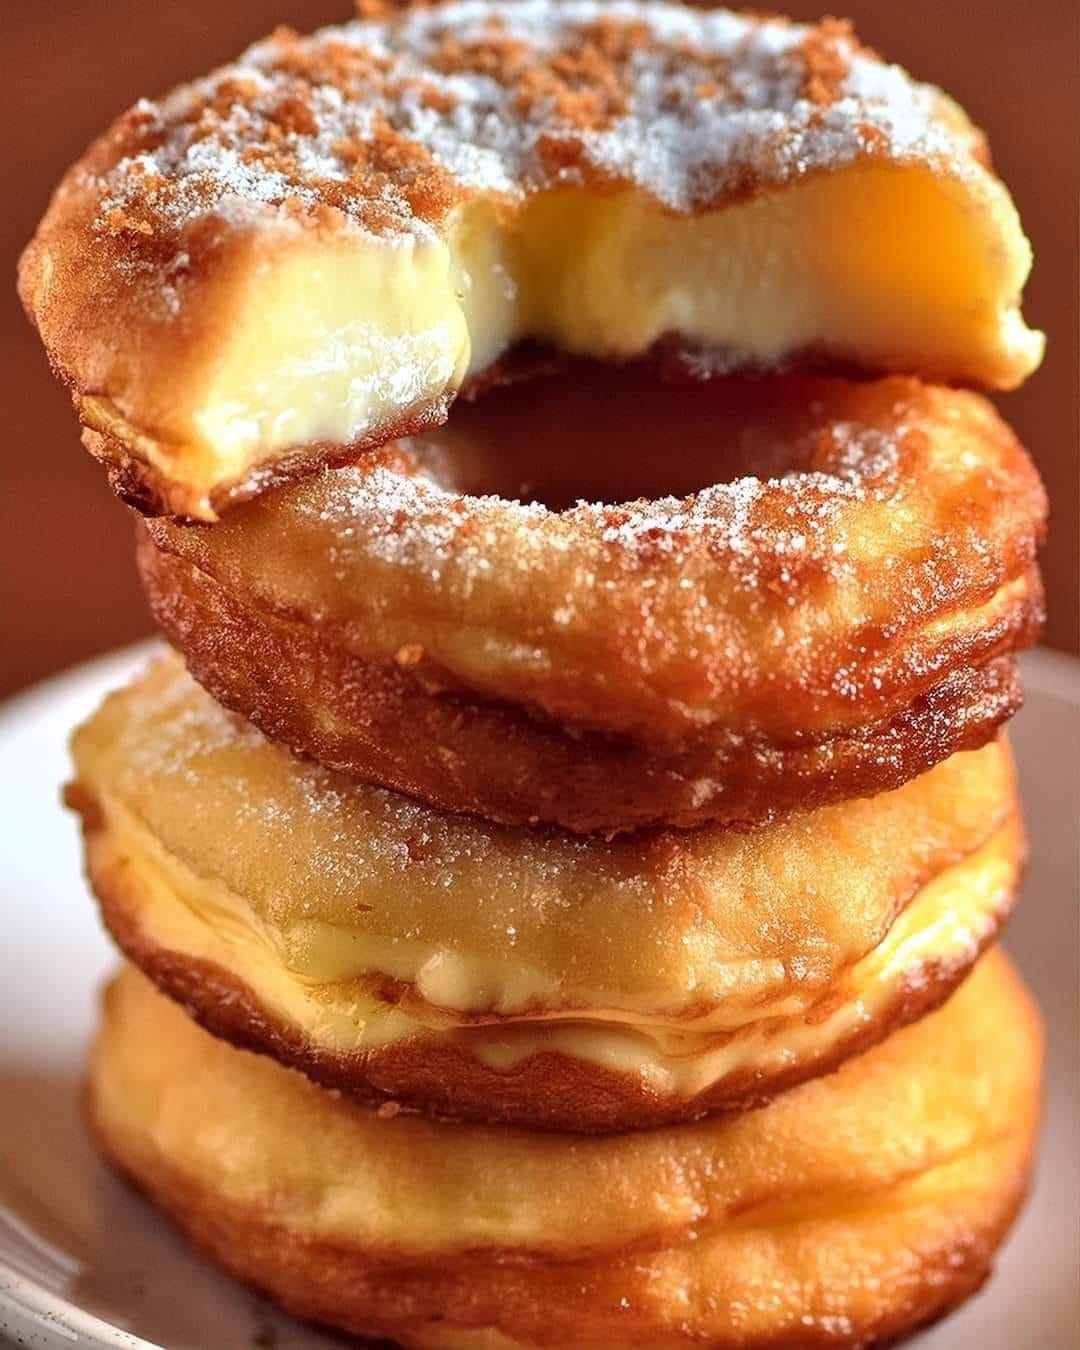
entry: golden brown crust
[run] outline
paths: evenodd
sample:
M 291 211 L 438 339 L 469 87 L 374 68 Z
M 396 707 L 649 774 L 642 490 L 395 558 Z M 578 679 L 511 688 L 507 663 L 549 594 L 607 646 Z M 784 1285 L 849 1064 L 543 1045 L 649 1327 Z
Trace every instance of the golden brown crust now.
M 947 1009 L 827 1079 L 747 1116 L 647 1135 L 567 1142 L 376 1116 L 326 1097 L 296 1077 L 211 1041 L 126 976 L 110 992 L 92 1076 L 91 1115 L 101 1146 L 208 1254 L 303 1317 L 422 1350 L 615 1350 L 626 1347 L 672 1350 L 691 1341 L 714 1350 L 857 1350 L 884 1345 L 939 1316 L 980 1287 L 1025 1192 L 1038 1111 L 1039 1032 L 1033 1008 L 1000 957 L 990 959 Z M 243 1128 L 223 1135 L 214 1118 L 229 1109 Z M 296 1133 L 321 1139 L 322 1149 L 296 1148 Z M 348 1187 L 328 1185 L 328 1173 L 349 1178 Z M 408 1172 L 408 1204 L 397 1187 Z
M 827 1040 L 818 1054 L 791 1055 L 787 1065 L 773 1057 L 766 1067 L 741 1066 L 722 1073 L 713 1083 L 687 1096 L 659 1090 L 648 1077 L 567 1053 L 539 1050 L 508 1069 L 491 1067 L 469 1048 L 467 1039 L 416 1037 L 360 1051 L 339 1052 L 270 1012 L 253 989 L 220 965 L 158 944 L 139 920 L 143 901 L 137 869 L 113 853 L 106 838 L 87 830 L 87 870 L 107 928 L 128 959 L 211 1033 L 241 1048 L 269 1056 L 364 1104 L 394 1103 L 394 1108 L 449 1120 L 588 1134 L 650 1128 L 696 1120 L 715 1112 L 737 1112 L 756 1107 L 810 1079 L 829 1072 L 942 1005 L 997 937 L 1013 905 L 1013 892 L 1002 894 L 963 947 L 943 956 L 909 961 L 884 1006 L 871 1010 Z M 1003 829 L 1017 855 L 1024 848 L 1019 818 L 1015 815 Z M 840 981 L 819 1012 L 859 996 Z M 777 1021 L 774 1037 L 790 1032 L 790 1022 Z
M 895 789 L 952 755 L 988 743 L 1022 704 L 1022 682 L 1012 656 L 950 671 L 936 688 L 890 720 L 814 743 L 733 743 L 729 734 L 701 734 L 685 744 L 656 744 L 559 725 L 508 705 L 429 688 L 401 663 L 367 662 L 323 641 L 310 625 L 282 621 L 241 605 L 201 570 L 154 548 L 145 535 L 138 545 L 139 570 L 155 620 L 200 683 L 222 704 L 250 720 L 269 738 L 362 781 L 380 783 L 437 807 L 512 825 L 551 822 L 573 831 L 610 834 L 661 825 L 686 828 L 717 821 L 736 827 L 761 826 L 788 812 Z M 1041 626 L 1041 606 L 1019 616 L 1014 641 L 1026 647 Z M 723 795 L 701 799 L 701 784 L 723 783 Z
M 199 1250 L 236 1278 L 271 1296 L 289 1315 L 363 1338 L 376 1337 L 413 1350 L 602 1350 L 648 1345 L 648 1350 L 680 1350 L 687 1338 L 660 1310 L 649 1309 L 661 1325 L 646 1342 L 626 1338 L 628 1328 L 608 1322 L 600 1310 L 626 1305 L 629 1290 L 640 1297 L 647 1269 L 641 1257 L 596 1261 L 519 1260 L 496 1253 L 464 1254 L 433 1267 L 367 1258 L 334 1244 L 314 1244 L 268 1223 L 266 1215 L 221 1211 L 218 1199 L 185 1179 L 161 1171 L 149 1179 L 123 1157 L 91 1115 L 91 1124 L 100 1151 L 173 1221 Z M 709 1350 L 884 1350 L 941 1319 L 979 1292 L 991 1276 L 994 1257 L 1016 1219 L 1030 1183 L 1026 1166 L 1003 1174 L 1000 1195 L 968 1229 L 919 1254 L 917 1264 L 904 1270 L 905 1282 L 894 1307 L 885 1298 L 872 1330 L 860 1325 L 839 1330 L 827 1313 L 805 1325 L 747 1339 L 736 1330 L 727 1335 L 693 1339 Z M 468 1323 L 478 1316 L 494 1317 L 494 1308 L 503 1309 L 498 1321 L 513 1328 L 512 1333 L 476 1331 Z
M 986 403 L 972 396 L 893 379 L 868 385 L 790 377 L 682 390 L 579 367 L 569 376 L 489 394 L 440 431 L 237 510 L 212 531 L 151 521 L 139 547 L 140 567 L 156 619 L 209 691 L 272 736 L 332 767 L 447 808 L 510 823 L 552 822 L 573 830 L 611 832 L 659 824 L 754 823 L 788 809 L 893 788 L 954 752 L 984 743 L 1020 702 L 1012 654 L 1036 638 L 1043 601 L 1034 555 L 1045 524 L 1045 497 L 1029 458 Z M 724 457 L 735 480 L 688 497 L 554 511 L 481 494 L 491 478 L 508 498 L 531 478 L 561 505 L 581 488 L 655 497 L 665 472 L 654 446 L 678 441 L 677 492 Z
M 753 832 L 710 827 L 602 839 L 486 822 L 437 810 L 300 760 L 215 703 L 171 652 L 156 659 L 126 687 L 112 693 L 71 739 L 76 779 L 69 794 L 99 857 L 120 859 L 136 873 L 128 885 L 142 893 L 151 929 L 167 944 L 215 959 L 205 942 L 231 935 L 230 970 L 243 958 L 243 934 L 273 936 L 277 959 L 269 969 L 349 1005 L 361 982 L 380 1003 L 402 1008 L 428 1026 L 476 1026 L 606 1014 L 637 1023 L 643 1016 L 674 1031 L 713 1032 L 831 1001 L 847 972 L 878 950 L 900 921 L 918 928 L 930 913 L 964 917 L 956 936 L 1018 882 L 1016 775 L 1005 739 L 950 759 L 896 791 L 797 814 Z

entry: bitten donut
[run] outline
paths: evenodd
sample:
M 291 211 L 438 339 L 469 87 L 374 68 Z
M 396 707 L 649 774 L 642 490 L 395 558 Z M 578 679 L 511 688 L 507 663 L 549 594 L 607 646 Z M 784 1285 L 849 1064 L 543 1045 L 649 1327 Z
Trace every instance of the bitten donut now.
M 1041 1046 L 1036 1010 L 1003 958 L 992 953 L 947 1007 L 847 1065 L 757 1111 L 679 1128 L 575 1141 L 503 1129 L 443 1125 L 357 1108 L 268 1060 L 244 1054 L 204 1033 L 130 968 L 109 989 L 91 1073 L 90 1116 L 103 1149 L 208 1255 L 303 1317 L 420 1350 L 678 1350 L 862 1350 L 890 1342 L 946 1312 L 981 1286 L 1026 1189 L 1037 1121 Z
M 139 563 L 156 619 L 206 689 L 275 738 L 329 766 L 446 808 L 513 824 L 551 822 L 576 831 L 614 832 L 648 826 L 762 822 L 782 812 L 896 787 L 956 751 L 983 745 L 1020 703 L 1013 654 L 1035 638 L 1043 611 L 1035 554 L 1045 524 L 1045 495 L 1029 456 L 981 397 L 898 378 L 866 383 L 788 376 L 681 386 L 594 366 L 496 391 L 457 407 L 447 426 L 236 508 L 214 528 L 146 522 Z M 620 505 L 573 504 L 582 491 Z
M 146 510 L 203 519 L 275 482 L 441 420 L 460 388 L 487 378 L 530 341 L 564 353 L 622 360 L 675 353 L 697 373 L 814 364 L 1011 388 L 1039 363 L 1042 338 L 1025 327 L 1018 307 L 1031 256 L 1010 196 L 992 172 L 982 136 L 952 101 L 861 48 L 843 23 L 811 25 L 646 0 L 462 0 L 433 6 L 388 7 L 379 17 L 301 37 L 282 29 L 230 66 L 123 115 L 67 174 L 21 263 L 20 292 L 58 374 L 70 386 L 89 449 L 105 463 L 117 491 Z
M 302 1068 L 317 1080 L 355 1095 L 441 1116 L 583 1132 L 649 1126 L 751 1104 L 833 1066 L 942 1002 L 997 932 L 1013 901 L 1024 849 L 1011 760 L 1002 743 L 954 758 L 897 792 L 818 810 L 748 835 L 710 828 L 612 842 L 501 826 L 446 815 L 299 761 L 217 706 L 170 657 L 113 697 L 73 739 L 77 777 L 68 797 L 83 812 L 89 874 L 108 926 L 128 956 L 214 1032 Z

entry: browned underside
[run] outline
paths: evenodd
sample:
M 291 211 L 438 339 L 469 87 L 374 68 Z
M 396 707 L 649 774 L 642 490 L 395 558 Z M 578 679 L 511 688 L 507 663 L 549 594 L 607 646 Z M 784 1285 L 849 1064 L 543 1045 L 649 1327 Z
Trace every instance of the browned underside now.
M 659 1318 L 649 1299 L 650 1252 L 561 1258 L 510 1249 L 388 1255 L 311 1237 L 277 1222 L 269 1212 L 244 1209 L 199 1186 L 187 1175 L 129 1152 L 99 1118 L 91 1091 L 89 1119 L 101 1151 L 178 1225 L 194 1244 L 233 1275 L 269 1294 L 291 1314 L 363 1337 L 383 1338 L 408 1347 L 430 1333 L 470 1332 L 489 1325 L 537 1350 L 619 1350 L 661 1350 L 691 1344 L 712 1350 L 879 1350 L 938 1320 L 980 1289 L 991 1272 L 994 1256 L 1021 1208 L 1029 1182 L 1029 1157 L 1002 1175 L 997 1194 L 985 1197 L 983 1220 L 949 1245 L 927 1245 L 918 1252 L 917 1276 L 909 1274 L 902 1288 L 884 1287 L 872 1321 L 836 1316 L 829 1323 L 754 1335 L 708 1335 L 671 1317 Z M 829 1290 L 836 1308 L 844 1309 L 844 1289 Z
M 840 1037 L 823 1056 L 765 1071 L 743 1068 L 727 1074 L 699 1094 L 689 1097 L 660 1094 L 641 1077 L 550 1051 L 530 1056 L 508 1072 L 489 1068 L 459 1043 L 419 1038 L 361 1052 L 343 1053 L 322 1047 L 263 1007 L 255 990 L 215 963 L 163 948 L 148 937 L 138 922 L 137 878 L 133 869 L 102 862 L 92 849 L 92 833 L 99 827 L 92 810 L 85 813 L 90 881 L 100 902 L 104 922 L 126 956 L 213 1035 L 302 1071 L 314 1081 L 369 1104 L 395 1103 L 399 1108 L 455 1121 L 582 1133 L 610 1132 L 687 1122 L 712 1113 L 740 1111 L 760 1106 L 778 1094 L 832 1070 L 943 1004 L 995 939 L 1008 916 L 1014 897 L 1010 895 L 996 912 L 977 949 L 910 967 L 892 1002 L 878 1016 Z
M 154 617 L 201 684 L 222 704 L 252 721 L 268 738 L 356 778 L 392 788 L 441 809 L 475 814 L 503 824 L 553 823 L 574 831 L 610 833 L 659 825 L 687 827 L 714 821 L 740 827 L 766 823 L 784 813 L 894 789 L 956 752 L 982 747 L 1021 705 L 1021 682 L 1012 655 L 997 655 L 983 664 L 953 666 L 934 688 L 889 719 L 811 742 L 785 743 L 706 730 L 684 739 L 651 743 L 542 718 L 509 703 L 430 687 L 413 671 L 397 663 L 362 659 L 345 649 L 326 628 L 273 616 L 239 599 L 193 564 L 161 550 L 140 530 L 138 563 Z M 1021 647 L 1033 640 L 1042 619 L 1038 585 L 1013 618 L 1004 646 Z M 700 781 L 722 781 L 723 791 L 701 801 Z

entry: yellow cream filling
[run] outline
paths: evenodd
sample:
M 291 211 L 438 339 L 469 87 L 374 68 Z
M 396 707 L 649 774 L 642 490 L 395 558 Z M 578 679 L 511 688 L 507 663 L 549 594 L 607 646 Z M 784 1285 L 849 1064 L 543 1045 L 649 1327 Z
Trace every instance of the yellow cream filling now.
M 478 200 L 457 209 L 444 234 L 392 239 L 358 232 L 330 238 L 296 234 L 258 250 L 237 271 L 211 340 L 171 371 L 169 425 L 138 428 L 139 412 L 101 398 L 84 400 L 84 416 L 164 462 L 181 451 L 208 483 L 233 479 L 299 445 L 350 443 L 454 391 L 519 339 L 543 339 L 573 353 L 630 359 L 670 333 L 735 365 L 773 365 L 810 348 L 867 366 L 963 377 L 997 386 L 1017 383 L 1040 359 L 1043 338 L 1025 327 L 1018 306 L 1031 252 L 1008 194 L 994 178 L 974 171 L 962 179 L 923 165 L 864 163 L 694 217 L 675 216 L 638 192 L 561 189 L 535 195 L 516 211 Z
M 221 966 L 250 989 L 268 1016 L 299 1031 L 313 1045 L 330 1054 L 353 1054 L 407 1039 L 452 1040 L 493 1070 L 510 1071 L 535 1054 L 556 1053 L 643 1078 L 658 1093 L 690 1096 L 734 1072 L 776 1070 L 826 1055 L 841 1039 L 884 1014 L 905 984 L 921 977 L 928 962 L 968 962 L 994 932 L 1015 881 L 1013 827 L 1005 826 L 977 851 L 936 878 L 907 906 L 878 947 L 852 966 L 825 1007 L 797 994 L 762 1009 L 721 1006 L 707 1016 L 679 1024 L 610 1005 L 611 999 L 599 990 L 572 1013 L 506 1019 L 499 1025 L 466 1023 L 424 999 L 448 993 L 438 980 L 445 959 L 452 970 L 450 991 L 457 1006 L 482 1006 L 496 967 L 424 943 L 394 942 L 338 927 L 324 934 L 317 948 L 329 957 L 321 979 L 289 970 L 281 961 L 280 938 L 228 889 L 202 878 L 166 852 L 121 804 L 106 800 L 107 829 L 91 843 L 130 872 L 123 894 L 144 939 L 156 947 Z M 415 984 L 417 996 L 393 1005 L 377 995 L 389 979 Z M 514 979 L 514 961 L 499 962 L 497 979 Z M 342 979 L 343 971 L 365 972 Z M 538 974 L 521 976 L 539 983 Z

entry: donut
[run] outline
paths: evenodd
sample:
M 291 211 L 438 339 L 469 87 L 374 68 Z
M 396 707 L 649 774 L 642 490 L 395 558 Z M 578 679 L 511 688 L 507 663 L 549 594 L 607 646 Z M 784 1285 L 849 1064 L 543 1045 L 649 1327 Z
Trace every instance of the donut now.
M 421 1350 L 670 1350 L 692 1344 L 711 1350 L 862 1350 L 892 1341 L 943 1314 L 979 1288 L 1025 1193 L 1037 1123 L 1041 1045 L 1037 1012 L 1004 958 L 992 953 L 945 1008 L 838 1070 L 754 1112 L 656 1131 L 583 1140 L 472 1126 L 453 1126 L 357 1107 L 264 1058 L 250 1056 L 208 1036 L 130 967 L 109 988 L 91 1071 L 90 1114 L 102 1149 L 207 1255 L 302 1317 Z
M 296 759 L 220 708 L 168 656 L 107 702 L 73 739 L 76 778 L 68 797 L 84 817 L 88 871 L 107 925 L 129 958 L 218 1035 L 276 1057 L 355 1097 L 448 1118 L 585 1132 L 657 1125 L 754 1104 L 830 1067 L 941 1003 L 997 933 L 1011 905 L 1022 863 L 1023 839 L 1011 759 L 1003 741 L 953 758 L 897 792 L 828 807 L 749 834 L 709 828 L 608 841 L 492 824 L 443 814 Z
M 1031 254 L 1010 196 L 992 171 L 983 137 L 951 100 L 861 48 L 843 23 L 809 25 L 648 0 L 460 0 L 389 11 L 303 38 L 282 29 L 229 66 L 124 114 L 67 173 L 20 264 L 20 293 L 57 373 L 70 388 L 89 449 L 105 464 L 116 490 L 145 510 L 204 520 L 274 482 L 443 420 L 453 396 L 530 349 L 620 361 L 671 354 L 696 374 L 796 365 L 897 372 L 997 388 L 1014 386 L 1039 363 L 1043 338 L 1025 326 L 1018 305 Z
M 785 812 L 897 787 L 952 753 L 984 744 L 1021 701 L 1013 654 L 1036 637 L 1043 609 L 1035 553 L 1045 525 L 1045 492 L 1023 447 L 980 396 L 897 377 L 867 383 L 805 376 L 733 377 L 678 388 L 628 371 L 592 366 L 488 392 L 436 429 L 237 507 L 212 528 L 149 520 L 141 530 L 140 569 L 156 620 L 207 690 L 273 737 L 331 767 L 444 808 L 511 824 L 552 823 L 575 831 L 608 833 L 663 825 L 756 824 Z M 582 490 L 619 505 L 574 503 Z

